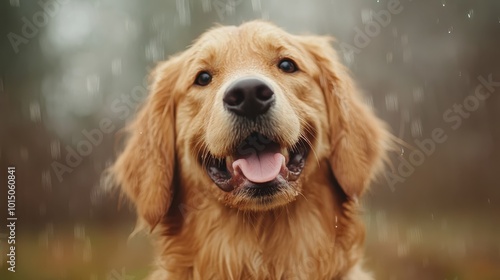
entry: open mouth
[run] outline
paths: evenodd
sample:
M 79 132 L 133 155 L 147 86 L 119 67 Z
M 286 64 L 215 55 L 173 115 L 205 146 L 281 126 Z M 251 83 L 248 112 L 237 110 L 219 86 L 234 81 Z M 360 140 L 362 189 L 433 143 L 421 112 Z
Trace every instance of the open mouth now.
M 304 139 L 299 140 L 292 148 L 286 148 L 274 141 L 259 133 L 253 133 L 240 143 L 234 152 L 224 158 L 217 158 L 209 156 L 205 160 L 207 172 L 210 177 L 219 188 L 227 193 L 236 190 L 241 190 L 253 197 L 261 197 L 273 195 L 281 189 L 287 187 L 289 183 L 297 180 L 304 168 L 306 159 L 309 151 L 309 147 Z

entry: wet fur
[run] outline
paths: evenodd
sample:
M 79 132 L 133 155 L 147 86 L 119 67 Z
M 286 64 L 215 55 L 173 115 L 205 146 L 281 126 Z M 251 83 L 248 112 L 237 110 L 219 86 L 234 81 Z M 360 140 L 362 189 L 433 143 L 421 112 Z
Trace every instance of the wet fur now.
M 129 138 L 111 171 L 116 182 L 135 206 L 140 226 L 149 229 L 154 237 L 158 256 L 155 270 L 148 279 L 298 279 L 368 280 L 373 278 L 361 268 L 363 252 L 364 228 L 360 220 L 358 200 L 381 167 L 387 144 L 388 135 L 383 125 L 362 101 L 345 67 L 341 65 L 327 37 L 291 35 L 266 22 L 254 21 L 235 27 L 217 27 L 205 33 L 188 49 L 159 64 L 152 74 L 150 95 L 128 128 Z M 223 192 L 209 179 L 199 159 L 208 153 L 222 157 L 253 129 L 272 135 L 283 147 L 291 147 L 301 136 L 310 144 L 311 151 L 300 179 L 270 204 L 258 204 L 248 201 L 244 195 Z M 264 121 L 274 125 L 235 128 L 235 121 L 222 109 L 221 94 L 231 81 L 249 74 L 258 76 L 272 84 L 277 98 L 276 107 Z M 276 65 L 283 56 L 293 57 L 301 71 L 295 75 L 279 72 Z M 192 86 L 196 72 L 207 69 L 215 73 L 212 85 L 202 88 Z

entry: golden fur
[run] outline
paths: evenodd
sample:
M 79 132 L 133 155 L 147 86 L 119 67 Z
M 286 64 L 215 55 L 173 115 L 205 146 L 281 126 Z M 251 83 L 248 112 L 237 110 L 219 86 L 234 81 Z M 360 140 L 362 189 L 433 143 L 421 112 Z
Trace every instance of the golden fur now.
M 291 35 L 266 22 L 254 21 L 237 26 L 217 27 L 206 32 L 189 49 L 159 64 L 152 74 L 151 93 L 135 119 L 128 127 L 130 138 L 111 171 L 126 196 L 134 203 L 140 224 L 154 232 L 158 254 L 156 270 L 148 279 L 298 279 L 368 280 L 373 278 L 361 268 L 364 234 L 364 228 L 360 220 L 358 200 L 381 167 L 388 137 L 384 125 L 376 117 L 370 108 L 364 105 L 345 67 L 340 62 L 327 37 Z M 243 128 L 236 129 L 222 106 L 221 96 L 232 80 L 250 75 L 257 76 L 273 86 L 277 104 L 271 114 L 272 128 L 247 125 L 248 130 L 257 130 L 272 136 L 281 146 L 289 148 L 300 139 L 304 139 L 311 148 L 305 167 L 297 182 L 266 203 L 257 202 L 238 192 L 223 192 L 212 182 L 199 159 L 211 154 L 215 157 L 224 157 L 250 133 Z M 275 65 L 284 57 L 293 59 L 301 71 L 283 74 Z M 204 87 L 192 85 L 197 73 L 202 70 L 213 72 L 212 84 Z

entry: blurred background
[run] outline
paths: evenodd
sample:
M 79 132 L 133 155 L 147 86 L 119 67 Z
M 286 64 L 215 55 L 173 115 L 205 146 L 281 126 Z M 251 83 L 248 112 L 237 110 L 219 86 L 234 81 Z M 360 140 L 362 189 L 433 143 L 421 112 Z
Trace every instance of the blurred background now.
M 336 48 L 379 116 L 389 124 L 393 134 L 409 144 L 390 154 L 392 165 L 364 198 L 364 216 L 367 226 L 367 267 L 375 273 L 377 280 L 419 279 L 477 280 L 500 279 L 500 10 L 500 1 L 447 0 L 419 1 L 404 0 L 332 1 L 194 0 L 155 1 L 109 0 L 78 1 L 74 0 L 4 0 L 0 5 L 0 177 L 2 181 L 0 199 L 0 279 L 56 279 L 127 280 L 142 279 L 150 268 L 152 249 L 145 235 L 126 241 L 134 226 L 135 215 L 126 205 L 120 209 L 116 194 L 104 192 L 99 186 L 101 171 L 113 161 L 119 132 L 146 94 L 145 78 L 154 64 L 183 49 L 214 23 L 235 24 L 257 18 L 269 20 L 292 33 L 310 33 L 335 36 L 337 40 Z M 16 166 L 16 273 L 7 272 L 7 219 L 7 166 Z

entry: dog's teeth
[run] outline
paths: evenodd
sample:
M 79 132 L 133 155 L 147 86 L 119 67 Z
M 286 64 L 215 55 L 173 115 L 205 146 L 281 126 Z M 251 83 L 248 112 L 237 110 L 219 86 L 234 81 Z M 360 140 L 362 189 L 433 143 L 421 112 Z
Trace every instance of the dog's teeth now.
M 289 159 L 289 154 L 288 149 L 284 148 L 281 148 L 281 153 L 285 158 L 285 163 L 287 163 Z

